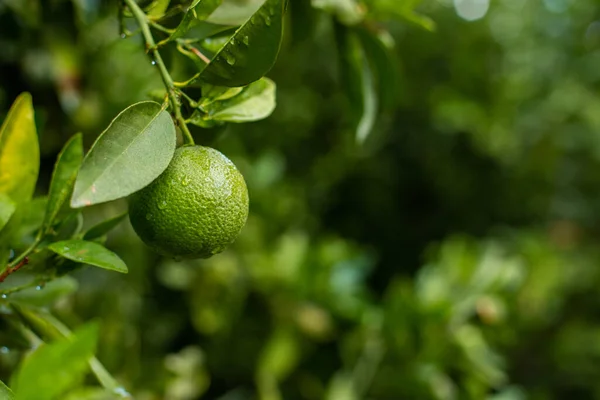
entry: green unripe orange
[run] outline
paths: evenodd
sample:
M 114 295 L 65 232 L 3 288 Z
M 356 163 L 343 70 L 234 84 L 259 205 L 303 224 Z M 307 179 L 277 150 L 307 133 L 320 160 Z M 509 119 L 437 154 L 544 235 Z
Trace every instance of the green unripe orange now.
M 184 146 L 176 150 L 174 156 L 166 170 L 149 185 L 136 193 L 130 198 L 129 209 L 130 221 L 138 236 L 150 247 L 160 254 L 180 258 L 206 258 L 221 252 L 236 239 L 247 220 L 249 204 L 247 188 L 243 177 L 234 164 L 225 156 L 215 149 L 199 146 Z

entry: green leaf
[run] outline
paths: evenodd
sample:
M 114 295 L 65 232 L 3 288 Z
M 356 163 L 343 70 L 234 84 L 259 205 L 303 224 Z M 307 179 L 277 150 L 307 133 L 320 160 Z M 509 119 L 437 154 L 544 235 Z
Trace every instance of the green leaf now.
M 237 30 L 206 67 L 201 71 L 200 80 L 214 85 L 232 87 L 241 87 L 256 81 L 268 73 L 275 63 L 280 48 L 283 32 L 283 20 L 285 8 L 285 0 L 266 0 L 262 6 Z
M 195 110 L 187 121 L 190 124 L 204 128 L 208 129 L 218 127 L 226 124 L 223 122 L 215 121 L 206 119 L 205 114 L 198 110 Z
M 399 62 L 394 51 L 394 46 L 393 39 L 389 39 L 389 34 L 387 31 L 371 32 L 365 29 L 359 29 L 357 32 L 375 76 L 380 105 L 382 109 L 394 109 L 398 97 L 399 89 L 399 72 L 398 68 Z
M 66 276 L 54 280 L 47 283 L 44 287 L 36 288 L 32 287 L 12 294 L 7 299 L 12 303 L 22 304 L 28 306 L 43 307 L 51 305 L 60 298 L 76 291 L 78 287 L 78 283 L 74 278 Z
M 0 382 L 0 400 L 11 400 L 15 398 L 13 393 L 12 390 L 1 381 Z
M 57 340 L 48 344 L 43 344 L 35 350 L 33 354 L 25 360 L 18 370 L 14 385 L 16 397 L 20 400 L 52 400 L 58 398 L 68 390 L 81 381 L 88 369 L 88 361 L 94 354 L 98 337 L 98 324 L 88 324 L 75 331 L 71 337 Z
M 0 400 L 10 400 L 14 399 L 14 394 L 10 388 L 3 383 L 5 382 L 0 381 Z
M 237 26 L 241 25 L 249 19 L 260 7 L 264 2 L 264 0 L 247 0 L 243 1 L 235 0 L 223 0 L 223 4 L 207 19 L 211 23 L 224 25 Z
M 134 104 L 123 111 L 114 119 L 106 130 L 101 134 L 85 157 L 77 177 L 71 202 L 71 207 L 81 207 L 113 200 L 124 197 L 148 185 L 166 169 L 174 153 L 176 142 L 176 133 L 174 124 L 170 116 L 158 103 L 148 101 Z
M 223 0 L 195 0 L 190 6 L 184 15 L 182 20 L 175 30 L 167 40 L 170 41 L 183 37 L 189 30 L 200 22 L 207 19 L 221 4 Z
M 101 222 L 98 224 L 92 227 L 83 234 L 83 239 L 88 240 L 96 239 L 106 234 L 115 227 L 127 216 L 127 211 L 121 214 L 114 217 Z
M 170 3 L 170 0 L 155 0 L 151 5 L 147 13 L 148 16 L 154 19 L 158 19 L 162 17 L 165 13 L 167 10 Z
M 230 98 L 225 98 L 219 101 L 223 96 L 217 98 L 217 100 L 201 105 L 201 109 L 206 113 L 204 117 L 207 120 L 234 122 L 246 122 L 259 120 L 267 117 L 274 111 L 276 104 L 276 86 L 274 82 L 267 78 L 263 78 L 245 87 L 236 95 Z
M 415 9 L 421 2 L 421 0 L 405 0 L 401 1 L 393 0 L 378 0 L 372 4 L 371 13 L 373 18 L 380 19 L 386 19 L 391 15 L 414 23 L 429 31 L 434 31 L 436 26 L 434 21 L 429 17 L 416 13 Z
M 42 225 L 44 232 L 50 230 L 56 219 L 59 213 L 67 201 L 72 192 L 74 183 L 83 158 L 83 147 L 82 136 L 80 133 L 75 135 L 67 142 L 58 156 L 52 176 L 49 192 L 49 196 L 44 221 Z
M 98 267 L 127 274 L 128 270 L 124 262 L 114 253 L 97 243 L 83 240 L 73 239 L 53 243 L 47 247 L 48 249 L 61 256 L 71 260 L 86 264 L 92 265 Z
M 376 121 L 378 111 L 379 103 L 375 77 L 368 58 L 357 33 L 351 29 L 336 23 L 336 35 L 338 40 L 344 86 L 348 92 L 348 97 L 353 109 L 353 113 L 356 117 L 356 138 L 358 142 L 363 142 L 369 135 Z
M 15 211 L 16 205 L 9 196 L 3 193 L 0 193 L 0 229 L 1 231 L 8 222 Z
M 105 389 L 100 388 L 96 387 L 82 387 L 70 392 L 64 397 L 60 400 L 114 400 L 118 398 L 115 394 Z
M 366 14 L 366 8 L 357 1 L 355 0 L 311 0 L 313 7 L 320 9 L 335 15 L 340 22 L 346 25 L 354 25 L 360 23 L 364 18 Z
M 0 192 L 8 196 L 14 201 L 18 203 L 30 200 L 33 195 L 38 176 L 40 159 L 38 139 L 36 131 L 31 95 L 27 93 L 23 93 L 17 97 L 0 129 Z

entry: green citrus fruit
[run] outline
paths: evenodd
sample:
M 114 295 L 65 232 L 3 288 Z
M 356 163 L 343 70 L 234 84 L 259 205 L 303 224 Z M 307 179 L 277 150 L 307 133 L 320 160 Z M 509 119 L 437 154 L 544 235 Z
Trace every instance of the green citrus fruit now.
M 220 152 L 211 148 L 199 146 L 184 146 L 176 150 L 173 158 L 166 170 L 153 182 L 132 196 L 129 205 L 130 220 L 135 231 L 144 242 L 160 254 L 180 258 L 206 258 L 221 252 L 234 241 L 245 224 L 248 215 L 249 199 L 246 185 L 243 177 L 234 164 Z

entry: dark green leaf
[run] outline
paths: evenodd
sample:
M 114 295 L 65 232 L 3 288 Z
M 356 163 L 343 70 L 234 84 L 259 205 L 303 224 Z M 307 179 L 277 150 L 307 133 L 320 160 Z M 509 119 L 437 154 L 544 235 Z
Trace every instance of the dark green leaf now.
M 34 118 L 34 112 L 30 93 L 22 93 L 14 102 L 0 129 L 0 192 L 10 197 L 14 202 L 19 203 L 30 200 L 33 194 L 37 180 L 39 169 L 39 147 Z
M 20 400 L 52 400 L 58 398 L 82 379 L 88 368 L 88 361 L 94 354 L 98 337 L 98 324 L 88 324 L 78 329 L 68 338 L 60 339 L 48 344 L 43 344 L 35 350 L 33 354 L 24 361 L 19 370 L 15 379 L 15 395 Z
M 127 212 L 126 212 L 112 218 L 106 220 L 92 227 L 83 234 L 83 239 L 90 240 L 98 238 L 106 234 L 115 227 L 127 216 Z
M 74 239 L 65 241 L 55 242 L 48 246 L 48 249 L 68 259 L 82 263 L 91 265 L 106 269 L 124 273 L 128 272 L 127 268 L 124 262 L 114 253 L 97 243 L 83 240 Z
M 69 239 L 74 237 L 78 235 L 81 231 L 83 227 L 83 217 L 81 212 L 72 212 L 63 219 L 58 227 L 55 227 L 56 234 L 52 238 L 53 241 L 57 241 Z
M 47 204 L 47 197 L 38 197 L 19 206 L 15 214 L 21 214 L 22 217 L 20 221 L 20 225 L 17 231 L 17 236 L 20 238 L 33 233 L 38 230 L 42 224 Z
M 15 211 L 16 205 L 9 196 L 3 193 L 0 193 L 0 230 L 2 230 L 9 220 Z
M 274 82 L 267 78 L 263 78 L 245 87 L 237 94 L 229 98 L 227 92 L 220 96 L 214 101 L 202 104 L 201 107 L 205 113 L 205 119 L 210 120 L 232 122 L 243 122 L 254 121 L 266 118 L 272 113 L 275 108 L 276 102 L 276 86 Z
M 83 149 L 82 136 L 80 133 L 75 135 L 67 142 L 58 156 L 53 173 L 50 186 L 47 206 L 42 229 L 46 232 L 50 230 L 56 218 L 71 194 L 78 170 L 83 158 Z
M 358 32 L 359 37 L 373 71 L 376 77 L 376 84 L 381 108 L 391 109 L 395 106 L 399 91 L 399 73 L 398 68 L 399 62 L 393 50 L 393 39 L 384 42 L 385 38 L 390 33 L 383 31 L 377 33 L 368 31 L 361 28 Z
M 42 307 L 49 306 L 62 297 L 72 293 L 78 289 L 78 282 L 73 278 L 66 276 L 67 277 L 62 277 L 49 282 L 43 286 L 34 287 L 11 294 L 8 298 L 8 301 L 29 306 Z
M 0 244 L 8 246 L 16 250 L 21 250 L 28 246 L 33 240 L 35 235 L 39 229 L 43 220 L 46 206 L 46 197 L 41 197 L 17 205 L 16 209 L 9 221 L 0 232 Z
M 3 383 L 5 382 L 0 381 L 0 400 L 10 400 L 14 399 L 14 394 L 10 388 Z
M 80 207 L 104 202 L 124 197 L 148 185 L 166 169 L 174 153 L 176 141 L 176 133 L 174 124 L 170 116 L 157 102 L 141 102 L 128 107 L 116 117 L 96 141 L 84 159 L 76 180 L 71 203 L 71 207 Z
M 356 32 L 352 29 L 346 27 L 340 24 L 336 24 L 336 34 L 340 55 L 343 81 L 343 85 L 346 89 L 355 116 L 356 137 L 359 142 L 365 141 L 375 124 L 378 110 L 378 98 L 375 79 L 366 54 Z
M 222 0 L 195 0 L 190 6 L 184 15 L 183 19 L 168 39 L 169 40 L 174 40 L 182 37 L 195 25 L 209 17 L 219 6 L 222 2 Z
M 266 0 L 253 16 L 242 25 L 201 72 L 200 79 L 205 82 L 219 86 L 238 87 L 244 86 L 257 80 L 266 75 L 275 63 L 280 48 L 283 32 L 283 20 L 285 5 L 285 0 Z

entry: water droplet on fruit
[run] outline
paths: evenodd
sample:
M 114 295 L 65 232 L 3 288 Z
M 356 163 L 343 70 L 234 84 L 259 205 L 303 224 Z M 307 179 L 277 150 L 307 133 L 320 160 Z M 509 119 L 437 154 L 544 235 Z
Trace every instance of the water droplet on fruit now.
M 9 296 L 6 294 L 2 294 L 1 297 L 3 299 L 5 299 Z
M 158 208 L 161 209 L 161 210 L 166 208 L 167 206 L 167 202 L 164 200 L 163 200 L 158 204 Z
M 243 41 L 243 42 L 245 45 L 249 45 L 249 38 L 248 36 L 244 36 Z
M 154 60 L 152 60 L 151 63 L 153 66 L 156 65 L 156 61 Z
M 8 354 L 10 351 L 11 350 L 7 347 L 5 346 L 1 346 L 3 347 L 0 347 L 0 353 L 4 354 Z
M 126 39 L 127 37 L 127 35 L 123 33 L 123 35 L 122 33 L 120 37 L 123 39 Z
M 43 286 L 39 285 L 37 286 L 36 286 L 35 290 L 39 291 L 43 289 Z
M 228 64 L 232 66 L 235 65 L 236 61 L 235 57 L 233 55 L 229 54 L 226 55 L 226 60 Z
M 265 16 L 265 23 L 267 26 L 271 26 L 271 18 L 269 16 Z

